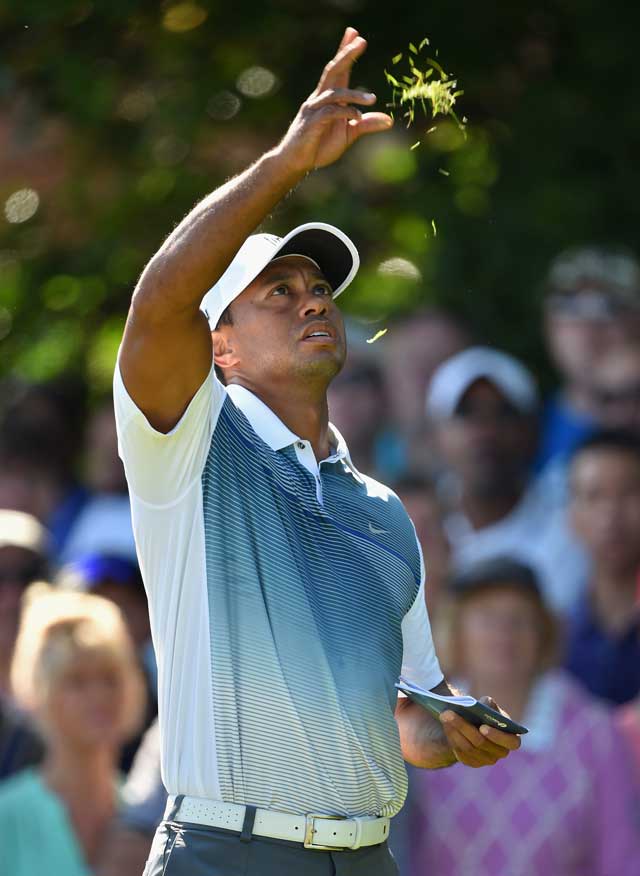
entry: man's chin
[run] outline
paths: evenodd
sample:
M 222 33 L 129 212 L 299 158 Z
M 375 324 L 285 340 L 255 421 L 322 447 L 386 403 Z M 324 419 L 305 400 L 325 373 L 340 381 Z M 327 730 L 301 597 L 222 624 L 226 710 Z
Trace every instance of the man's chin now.
M 323 378 L 328 382 L 332 380 L 341 370 L 344 363 L 344 358 L 335 355 L 318 355 L 302 360 L 297 361 L 291 370 L 291 375 L 300 377 L 302 379 L 319 379 Z

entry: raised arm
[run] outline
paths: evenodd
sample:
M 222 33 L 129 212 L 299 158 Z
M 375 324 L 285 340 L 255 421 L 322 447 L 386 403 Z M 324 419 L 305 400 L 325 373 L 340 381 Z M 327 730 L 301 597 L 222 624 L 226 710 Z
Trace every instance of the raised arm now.
M 375 103 L 375 95 L 349 88 L 350 70 L 367 45 L 353 28 L 347 28 L 335 57 L 327 64 L 313 93 L 302 105 L 281 142 L 249 168 L 203 199 L 178 225 L 145 267 L 132 299 L 120 355 L 120 366 L 126 389 L 154 427 L 163 433 L 172 429 L 210 370 L 212 359 L 212 337 L 205 317 L 198 309 L 204 294 L 216 283 L 244 241 L 283 198 L 311 170 L 334 163 L 361 135 L 388 129 L 393 122 L 385 113 L 363 112 L 357 106 L 367 107 Z

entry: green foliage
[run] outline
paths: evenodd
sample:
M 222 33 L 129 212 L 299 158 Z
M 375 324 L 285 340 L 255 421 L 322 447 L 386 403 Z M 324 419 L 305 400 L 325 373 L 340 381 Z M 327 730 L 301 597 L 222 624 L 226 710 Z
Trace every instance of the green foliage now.
M 371 42 L 355 70 L 354 84 L 375 90 L 382 106 L 392 97 L 383 72 L 398 45 L 409 49 L 392 58 L 391 75 L 401 82 L 403 66 L 426 48 L 414 38 L 427 31 L 466 91 L 458 104 L 469 119 L 466 141 L 453 121 L 441 121 L 427 134 L 417 123 L 362 142 L 340 163 L 309 178 L 277 211 L 266 226 L 277 233 L 312 217 L 336 223 L 350 233 L 362 252 L 363 270 L 341 304 L 369 321 L 387 320 L 426 304 L 446 305 L 468 318 L 488 341 L 506 346 L 536 365 L 542 361 L 538 289 L 549 259 L 565 246 L 590 241 L 637 245 L 640 121 L 634 39 L 640 24 L 640 6 L 613 0 L 604 8 L 593 0 L 537 6 L 520 0 L 494 7 L 465 3 L 463 15 L 444 2 L 429 5 L 400 2 L 393 8 L 367 0 L 347 4 L 331 0 L 313 6 L 298 0 L 225 4 L 211 0 L 7 0 L 0 7 L 0 208 L 14 195 L 10 223 L 0 209 L 0 371 L 16 370 L 38 379 L 68 368 L 87 375 L 96 393 L 106 388 L 128 302 L 140 272 L 166 234 L 197 200 L 275 143 L 314 83 L 346 24 L 354 24 Z

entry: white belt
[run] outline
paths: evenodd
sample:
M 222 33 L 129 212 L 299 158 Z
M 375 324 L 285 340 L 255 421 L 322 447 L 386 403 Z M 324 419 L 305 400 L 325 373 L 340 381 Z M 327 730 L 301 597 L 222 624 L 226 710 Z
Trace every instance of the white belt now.
M 351 850 L 382 843 L 389 837 L 390 818 L 372 816 L 346 818 L 316 814 L 297 815 L 257 808 L 252 831 L 254 835 L 302 843 L 305 848 L 331 850 Z M 246 810 L 244 805 L 184 796 L 174 816 L 175 821 L 204 825 L 242 833 Z M 176 797 L 169 797 L 167 812 L 171 811 L 175 805 Z

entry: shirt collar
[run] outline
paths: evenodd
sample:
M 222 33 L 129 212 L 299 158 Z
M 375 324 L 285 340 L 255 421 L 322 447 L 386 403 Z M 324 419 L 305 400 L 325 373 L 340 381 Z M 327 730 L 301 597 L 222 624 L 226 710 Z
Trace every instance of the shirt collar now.
M 292 432 L 266 404 L 254 394 L 244 387 L 237 384 L 232 384 L 226 387 L 227 392 L 235 405 L 247 418 L 252 428 L 267 445 L 275 452 L 302 440 L 299 436 Z M 326 461 L 336 462 L 343 460 L 352 472 L 359 478 L 360 476 L 351 459 L 346 442 L 337 428 L 330 423 L 329 429 L 334 449 Z
M 227 386 L 227 392 L 238 409 L 245 415 L 253 429 L 274 451 L 280 450 L 300 440 L 299 436 L 292 432 L 263 401 L 245 387 L 235 384 Z

